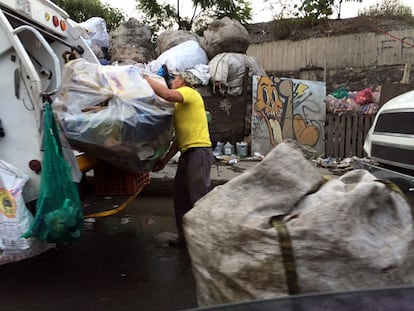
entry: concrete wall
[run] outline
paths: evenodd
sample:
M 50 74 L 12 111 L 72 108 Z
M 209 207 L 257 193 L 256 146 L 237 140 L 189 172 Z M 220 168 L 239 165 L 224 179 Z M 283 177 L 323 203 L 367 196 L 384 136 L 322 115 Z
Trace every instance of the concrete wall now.
M 329 37 L 306 39 L 308 40 L 292 41 L 288 40 L 251 44 L 247 50 L 247 54 L 256 58 L 263 67 L 266 72 L 270 72 L 297 71 L 308 68 L 317 68 L 330 69 L 356 67 L 357 68 L 364 67 L 402 64 L 414 61 L 414 28 L 400 31 L 391 31 L 387 33 L 375 33 L 371 32 Z

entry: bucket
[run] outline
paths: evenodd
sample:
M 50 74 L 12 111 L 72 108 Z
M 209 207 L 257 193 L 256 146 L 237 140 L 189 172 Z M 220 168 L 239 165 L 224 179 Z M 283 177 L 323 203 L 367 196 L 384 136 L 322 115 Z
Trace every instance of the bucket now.
M 241 158 L 245 158 L 247 155 L 248 144 L 245 142 L 236 142 L 236 151 L 237 155 Z

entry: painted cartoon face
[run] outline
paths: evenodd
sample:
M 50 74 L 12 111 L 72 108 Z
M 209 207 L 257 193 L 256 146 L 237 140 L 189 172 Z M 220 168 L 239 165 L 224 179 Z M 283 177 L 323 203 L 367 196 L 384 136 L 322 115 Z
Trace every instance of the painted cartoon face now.
M 295 109 L 301 107 L 301 111 L 305 111 L 308 104 L 305 100 L 308 94 L 309 86 L 303 83 L 295 84 L 290 79 L 272 78 L 264 76 L 258 80 L 257 95 L 257 100 L 254 106 L 255 112 L 265 123 L 268 130 L 270 143 L 274 146 L 288 138 L 297 140 L 300 144 L 313 146 L 319 141 L 319 129 L 307 119 L 305 113 L 301 114 Z
M 11 218 L 15 217 L 16 213 L 16 206 L 14 198 L 12 196 L 8 190 L 4 189 L 0 189 L 0 214 L 2 214 L 9 218 Z
M 256 110 L 263 113 L 270 118 L 274 118 L 279 119 L 283 108 L 283 104 L 280 99 L 275 85 L 270 77 L 264 76 L 260 78 L 258 85 L 257 98 L 256 107 L 255 105 Z
M 267 76 L 262 76 L 258 83 L 257 96 L 257 100 L 254 109 L 261 117 L 265 122 L 268 129 L 269 135 L 270 143 L 274 146 L 283 140 L 280 123 L 280 120 L 283 109 L 283 104 L 278 95 L 277 89 L 271 78 Z

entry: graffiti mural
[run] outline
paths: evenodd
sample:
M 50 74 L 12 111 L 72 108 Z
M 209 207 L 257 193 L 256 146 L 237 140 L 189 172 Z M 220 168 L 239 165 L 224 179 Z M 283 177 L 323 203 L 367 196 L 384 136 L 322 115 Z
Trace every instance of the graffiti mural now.
M 326 112 L 325 104 L 324 100 L 326 95 L 326 87 L 324 82 L 280 78 L 276 77 L 260 76 L 253 76 L 252 129 L 252 152 L 259 152 L 262 154 L 266 154 L 275 146 L 283 140 L 289 138 L 298 141 L 300 144 L 310 146 L 317 150 L 319 154 L 324 154 L 324 131 Z

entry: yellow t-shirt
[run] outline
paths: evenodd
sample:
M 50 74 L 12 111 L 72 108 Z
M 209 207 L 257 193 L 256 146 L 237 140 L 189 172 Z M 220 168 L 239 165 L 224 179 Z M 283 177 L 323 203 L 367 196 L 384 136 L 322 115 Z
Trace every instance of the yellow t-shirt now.
M 201 95 L 195 90 L 188 86 L 184 86 L 177 89 L 183 97 L 183 103 L 175 103 L 174 124 L 176 138 L 180 152 L 183 153 L 189 148 L 194 147 L 211 147 L 212 144 L 210 138 L 206 113 L 203 99 Z

